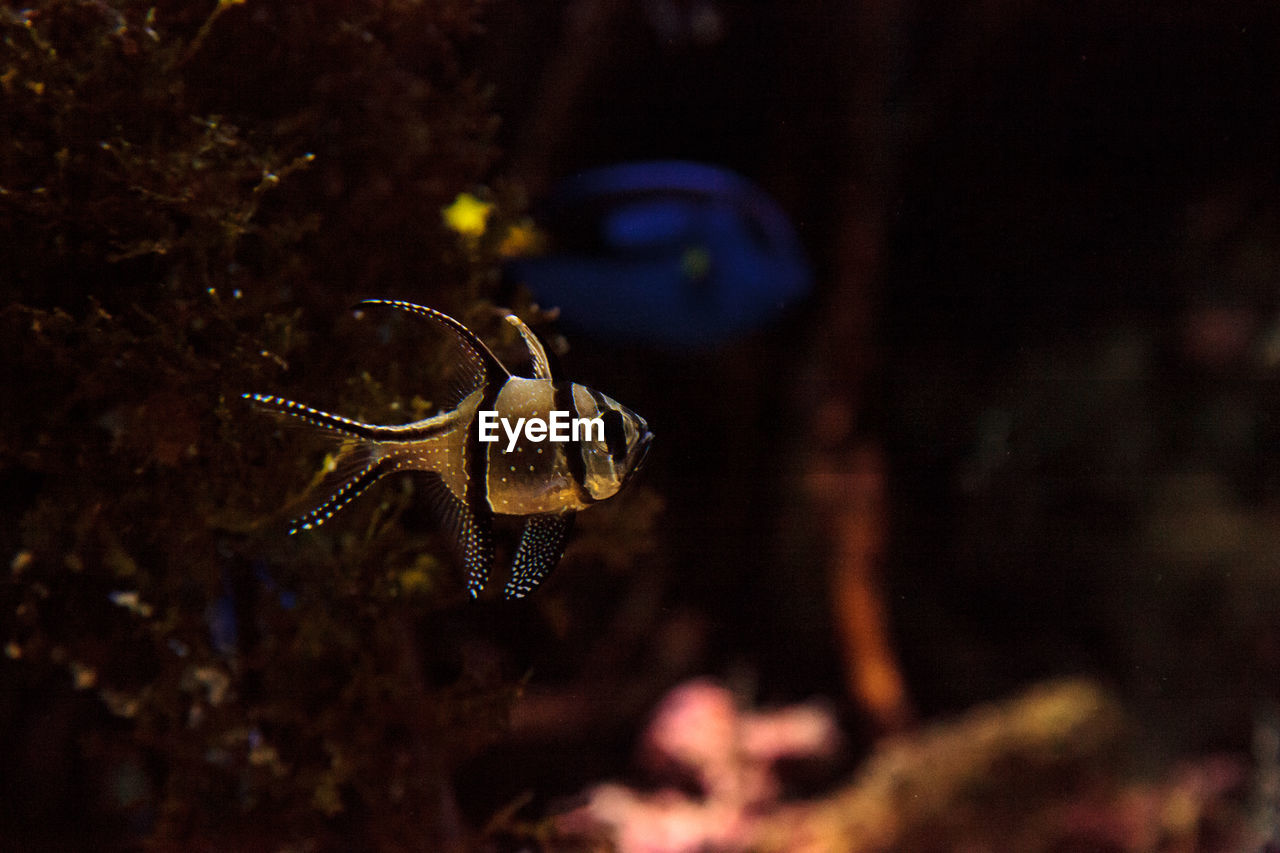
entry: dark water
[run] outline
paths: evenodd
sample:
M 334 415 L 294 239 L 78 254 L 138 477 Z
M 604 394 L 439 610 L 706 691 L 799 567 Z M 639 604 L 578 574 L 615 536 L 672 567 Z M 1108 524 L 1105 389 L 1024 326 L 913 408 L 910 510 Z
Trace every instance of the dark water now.
M 872 717 L 849 690 L 829 579 L 833 531 L 805 483 L 830 460 L 819 423 L 828 401 L 849 423 L 836 448 L 874 447 L 886 464 L 880 579 L 889 640 L 916 718 L 930 720 L 1056 675 L 1085 674 L 1110 687 L 1139 723 L 1132 748 L 1140 763 L 1219 750 L 1247 754 L 1256 717 L 1276 700 L 1280 642 L 1278 332 L 1280 21 L 1269 3 L 1050 4 L 584 3 L 493 4 L 480 12 L 247 3 L 209 23 L 205 6 L 122 7 L 38 6 L 31 23 L 5 12 L 7 69 L 0 203 L 0 503 L 7 574 L 0 595 L 6 657 L 0 686 L 2 831 L 22 842 L 85 846 L 91 838 L 241 839 L 411 849 L 432 833 L 465 835 L 527 791 L 532 818 L 598 780 L 634 774 L 634 739 L 652 704 L 680 679 L 710 673 L 764 705 L 825 696 L 850 732 L 849 766 L 872 743 Z M 487 190 L 498 208 L 491 235 L 562 176 L 603 163 L 660 158 L 702 159 L 749 175 L 788 211 L 817 272 L 814 295 L 740 341 L 695 354 L 575 335 L 562 357 L 567 373 L 642 412 L 658 437 L 635 492 L 583 515 L 571 552 L 538 602 L 468 604 L 420 489 L 389 482 L 310 539 L 290 539 L 265 522 L 307 483 L 323 450 L 228 403 L 244 391 L 272 392 L 371 419 L 430 393 L 438 352 L 410 326 L 360 324 L 344 310 L 360 297 L 412 298 L 482 325 L 481 299 L 528 300 L 499 280 L 497 239 L 469 246 L 439 225 L 439 210 L 461 192 Z M 239 646 L 210 638 L 209 612 L 231 579 Z M 155 609 L 144 617 L 107 598 L 132 589 Z M 290 608 L 256 580 L 258 566 L 296 599 Z M 111 713 L 107 696 L 140 698 L 131 714 Z M 214 675 L 230 679 L 231 696 L 214 701 Z

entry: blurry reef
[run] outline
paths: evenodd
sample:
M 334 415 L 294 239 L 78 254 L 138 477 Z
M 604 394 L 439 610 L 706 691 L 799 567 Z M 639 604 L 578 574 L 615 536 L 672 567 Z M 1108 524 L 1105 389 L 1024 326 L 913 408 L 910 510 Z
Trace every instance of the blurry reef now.
M 1240 815 L 1224 795 L 1241 783 L 1241 764 L 1219 756 L 1178 768 L 1165 782 L 1121 781 L 1127 724 L 1113 698 L 1088 682 L 1066 680 L 1046 683 L 1003 702 L 976 707 L 958 719 L 932 724 L 907 737 L 883 739 L 850 783 L 825 796 L 801 801 L 787 799 L 776 765 L 790 763 L 793 778 L 797 767 L 828 758 L 838 744 L 828 711 L 806 704 L 763 712 L 738 709 L 724 687 L 700 681 L 682 685 L 665 698 L 646 731 L 642 753 L 652 776 L 668 783 L 657 791 L 636 791 L 612 782 L 588 790 L 585 805 L 561 816 L 554 825 L 566 838 L 613 840 L 621 851 L 778 850 L 872 852 L 890 850 L 1106 851 L 1248 849 L 1239 831 Z M 695 778 L 698 796 L 686 795 L 679 782 Z

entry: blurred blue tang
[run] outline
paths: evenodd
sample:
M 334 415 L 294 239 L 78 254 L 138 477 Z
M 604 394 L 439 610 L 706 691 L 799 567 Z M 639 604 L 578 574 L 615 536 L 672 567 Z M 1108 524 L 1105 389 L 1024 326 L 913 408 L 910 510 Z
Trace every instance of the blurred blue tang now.
M 809 264 L 788 218 L 768 195 L 747 179 L 724 168 L 686 161 L 654 161 L 622 164 L 586 171 L 562 182 L 539 208 L 537 222 L 550 236 L 550 253 L 509 261 L 508 271 L 529 287 L 544 307 L 559 307 L 565 323 L 598 336 L 625 339 L 679 349 L 715 346 L 760 327 L 810 291 L 812 280 Z

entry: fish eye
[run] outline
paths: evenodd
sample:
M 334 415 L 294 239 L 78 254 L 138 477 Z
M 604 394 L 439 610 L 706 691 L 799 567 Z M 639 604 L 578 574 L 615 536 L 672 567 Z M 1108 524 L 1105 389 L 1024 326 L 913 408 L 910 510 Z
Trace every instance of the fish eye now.
M 618 411 L 610 409 L 604 412 L 601 416 L 604 423 L 604 432 L 606 448 L 615 461 L 621 461 L 626 455 L 626 438 L 622 415 Z

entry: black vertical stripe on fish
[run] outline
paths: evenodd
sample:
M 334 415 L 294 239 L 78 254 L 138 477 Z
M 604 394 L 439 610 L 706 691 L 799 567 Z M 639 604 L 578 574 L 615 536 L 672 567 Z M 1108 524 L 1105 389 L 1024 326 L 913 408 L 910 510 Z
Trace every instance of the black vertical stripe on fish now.
M 586 473 L 582 450 L 581 440 L 575 430 L 571 430 L 569 439 L 561 445 L 571 477 L 576 486 L 579 498 L 585 503 L 594 503 L 595 499 L 586 487 Z M 576 418 L 582 415 L 577 409 L 573 394 L 574 383 L 563 381 L 554 383 L 554 409 L 570 412 L 572 417 Z
M 593 389 L 585 389 L 596 405 L 598 413 L 602 413 L 610 408 L 610 407 L 604 395 Z
M 627 450 L 625 432 L 621 413 L 613 409 L 609 409 L 601 414 L 606 445 L 608 452 L 616 465 L 620 465 L 625 459 Z
M 493 560 L 491 537 L 492 523 L 491 519 L 492 511 L 488 497 L 488 446 L 479 439 L 479 413 L 491 410 L 506 381 L 490 375 L 475 415 L 467 428 L 463 462 L 466 472 L 467 491 L 460 531 L 463 537 L 463 553 L 468 589 L 475 598 L 487 583 L 488 573 Z
M 493 511 L 488 497 L 489 443 L 480 441 L 479 417 L 482 412 L 493 411 L 498 397 L 505 383 L 501 382 L 491 381 L 485 389 L 474 418 L 467 428 L 468 432 L 465 444 L 465 460 L 468 488 L 467 503 L 476 513 Z M 498 447 L 499 443 L 493 443 L 493 447 Z
M 621 428 L 622 415 L 603 395 L 589 388 L 588 390 L 597 407 L 597 411 L 603 423 L 606 448 L 615 463 L 621 462 L 626 456 L 625 436 L 619 438 L 616 433 L 617 429 Z M 619 452 L 619 445 L 623 446 Z M 611 433 L 614 435 L 611 441 Z

